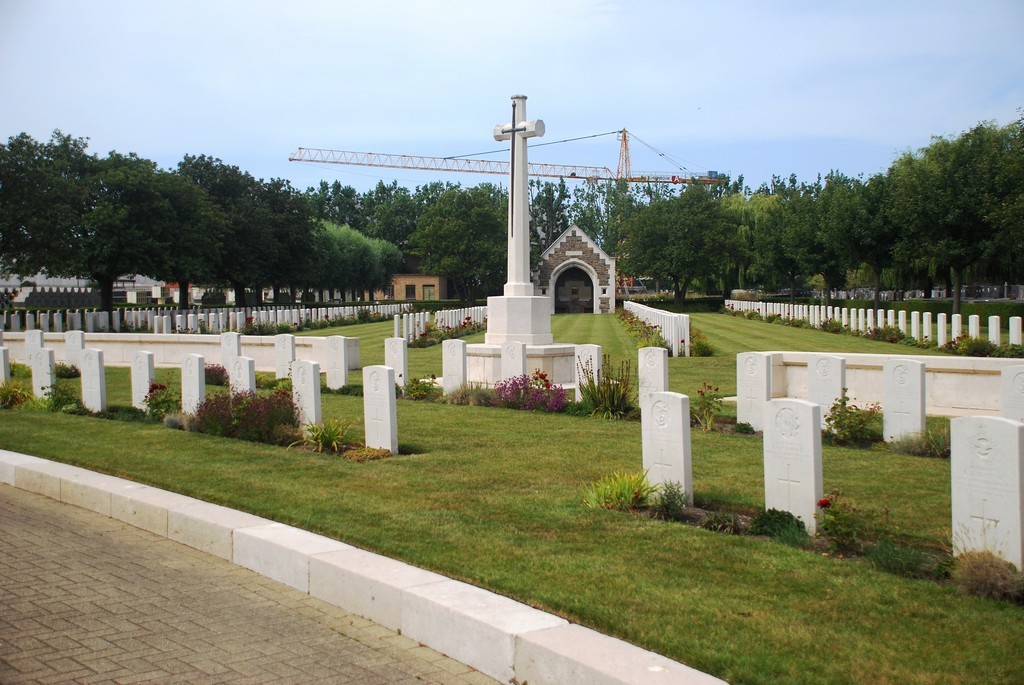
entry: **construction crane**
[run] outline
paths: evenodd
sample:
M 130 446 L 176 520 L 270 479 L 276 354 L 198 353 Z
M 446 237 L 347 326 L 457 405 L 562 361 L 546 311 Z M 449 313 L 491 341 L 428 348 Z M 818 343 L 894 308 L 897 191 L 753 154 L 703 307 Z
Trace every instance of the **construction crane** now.
M 437 157 L 306 148 L 301 147 L 289 157 L 289 161 L 357 166 L 411 169 L 418 170 L 509 175 L 509 162 L 461 157 Z M 705 174 L 673 173 L 640 173 L 634 176 L 631 169 L 629 146 L 629 132 L 625 129 L 613 132 L 620 135 L 620 151 L 617 172 L 612 172 L 608 167 L 528 163 L 529 175 L 534 176 L 599 181 L 615 181 L 624 180 L 628 182 L 686 184 L 702 183 L 710 185 L 717 184 L 723 180 L 717 172 L 710 171 Z

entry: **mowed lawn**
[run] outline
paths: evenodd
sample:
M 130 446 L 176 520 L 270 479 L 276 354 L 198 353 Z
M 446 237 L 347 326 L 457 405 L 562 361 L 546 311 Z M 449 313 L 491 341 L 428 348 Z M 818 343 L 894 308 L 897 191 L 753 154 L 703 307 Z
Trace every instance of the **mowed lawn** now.
M 0 413 L 0 446 L 131 478 L 293 524 L 499 592 L 655 651 L 736 683 L 821 682 L 1020 682 L 1024 608 L 965 596 L 948 586 L 889 575 L 858 562 L 837 559 L 756 538 L 731 536 L 619 512 L 589 510 L 580 505 L 579 486 L 615 471 L 641 469 L 639 424 L 565 416 L 399 401 L 400 457 L 357 465 L 332 457 L 169 430 L 160 426 L 18 411 Z M 947 548 L 950 538 L 949 462 L 879 452 L 825 447 L 824 489 L 841 488 L 847 501 L 876 516 L 893 535 L 926 547 Z M 907 348 L 706 313 L 692 317 L 719 353 L 711 358 L 670 359 L 670 388 L 690 395 L 707 379 L 727 394 L 735 393 L 735 353 L 750 350 L 797 350 L 899 353 Z M 761 442 L 758 437 L 693 432 L 693 468 L 696 500 L 740 509 L 763 506 Z M 614 362 L 636 359 L 634 345 L 613 316 L 555 316 L 551 324 L 557 341 L 601 344 Z M 327 332 L 361 337 L 363 364 L 381 363 L 389 323 L 347 327 Z M 362 423 L 361 399 L 325 394 L 323 415 Z M 441 375 L 440 346 L 409 352 L 411 376 Z M 127 369 L 109 369 L 110 402 L 127 404 Z M 173 382 L 176 371 L 162 371 Z

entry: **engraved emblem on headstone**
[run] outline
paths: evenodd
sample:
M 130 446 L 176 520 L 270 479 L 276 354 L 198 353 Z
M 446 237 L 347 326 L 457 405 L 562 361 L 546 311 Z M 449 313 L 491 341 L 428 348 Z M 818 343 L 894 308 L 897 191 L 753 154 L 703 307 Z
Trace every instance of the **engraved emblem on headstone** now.
M 788 408 L 782 408 L 776 415 L 775 422 L 781 436 L 787 439 L 792 439 L 797 433 L 800 426 L 798 417 L 792 409 Z
M 374 392 L 379 392 L 381 385 L 381 381 L 379 372 L 375 371 L 371 375 L 371 385 Z
M 1024 394 L 1024 373 L 1020 373 L 1013 377 L 1013 386 L 1016 391 L 1021 394 Z
M 666 426 L 668 422 L 668 408 L 664 401 L 658 400 L 652 406 L 652 411 L 655 423 L 660 427 Z
M 654 351 L 648 351 L 645 356 L 645 365 L 649 368 L 654 368 L 656 364 L 656 357 Z
M 757 360 L 753 357 L 748 357 L 745 361 L 745 370 L 748 375 L 755 375 L 757 372 Z
M 831 362 L 827 359 L 819 359 L 819 361 L 817 362 L 815 371 L 818 376 L 824 378 L 829 376 L 831 372 Z
M 907 381 L 908 374 L 908 370 L 906 366 L 902 365 L 897 365 L 893 370 L 893 377 L 896 383 L 900 385 L 905 385 Z
M 512 359 L 516 359 L 517 355 L 516 345 L 507 345 L 505 349 L 505 354 L 507 358 Z
M 991 457 L 995 447 L 993 443 L 983 430 L 979 430 L 973 437 L 971 443 L 977 457 L 983 461 L 988 461 Z

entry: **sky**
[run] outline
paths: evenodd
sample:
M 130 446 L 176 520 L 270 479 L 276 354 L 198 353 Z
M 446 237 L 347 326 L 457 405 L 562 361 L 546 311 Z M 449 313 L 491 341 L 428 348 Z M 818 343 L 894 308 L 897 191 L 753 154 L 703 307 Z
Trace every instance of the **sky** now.
M 494 142 L 492 128 L 511 119 L 511 95 L 527 95 L 527 116 L 545 122 L 544 143 L 629 129 L 633 170 L 667 173 L 719 171 L 754 188 L 777 174 L 810 181 L 835 169 L 852 176 L 884 172 L 898 154 L 928 145 L 932 136 L 954 136 L 984 120 L 1006 125 L 1024 115 L 1024 3 L 1019 0 L 846 1 L 582 0 L 274 0 L 0 0 L 0 140 L 24 132 L 45 141 L 55 129 L 89 140 L 91 153 L 132 152 L 171 169 L 187 154 L 214 156 L 259 178 L 285 178 L 301 189 L 336 180 L 362 191 L 393 180 L 411 189 L 432 181 L 507 183 L 505 177 L 289 162 L 298 147 L 431 156 L 467 155 L 507 160 L 507 144 Z M 617 167 L 619 147 L 616 135 L 531 148 L 529 162 Z

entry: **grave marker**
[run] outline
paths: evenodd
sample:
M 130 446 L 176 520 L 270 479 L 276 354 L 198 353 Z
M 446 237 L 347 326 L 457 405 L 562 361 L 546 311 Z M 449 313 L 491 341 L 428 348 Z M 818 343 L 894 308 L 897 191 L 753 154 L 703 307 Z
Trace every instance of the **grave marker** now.
M 654 392 L 645 395 L 641 412 L 643 468 L 647 471 L 649 484 L 657 485 L 673 482 L 679 483 L 686 495 L 687 503 L 693 505 L 693 493 L 689 402 L 688 396 L 672 392 Z
M 846 358 L 815 354 L 808 357 L 808 400 L 821 406 L 822 427 L 824 427 L 826 417 L 832 406 L 841 399 L 846 387 Z
M 43 332 L 39 330 L 34 330 L 30 329 L 25 331 L 24 336 L 24 353 L 26 362 L 30 364 L 34 358 L 36 353 L 44 347 Z
M 396 397 L 395 392 L 395 374 L 392 368 L 385 366 L 368 366 L 363 368 L 364 404 L 364 429 L 367 447 L 391 450 L 391 454 L 397 454 L 398 450 Z
M 241 346 L 240 335 L 236 332 L 225 332 L 220 334 L 221 360 L 223 366 L 227 371 L 232 368 L 234 359 L 241 355 Z
M 1024 500 L 1022 496 L 1022 480 L 1024 476 L 1024 423 L 1000 417 L 971 416 L 951 419 L 952 526 L 954 553 L 959 554 L 970 551 L 989 551 L 1015 565 L 1018 570 L 1024 569 Z
M 1013 365 L 1015 366 L 1004 367 L 1001 372 L 1001 382 L 1002 392 L 1001 413 L 1002 417 L 1013 420 L 1024 422 L 1024 365 Z
M 31 361 L 33 392 L 36 397 L 45 397 L 47 392 L 55 383 L 54 358 L 54 350 L 47 348 L 43 348 L 36 351 Z
M 64 334 L 65 340 L 65 355 L 67 364 L 80 368 L 81 364 L 81 355 L 84 348 L 84 333 L 79 330 L 70 330 Z
M 194 414 L 205 399 L 205 360 L 203 356 L 198 354 L 189 354 L 184 356 L 181 378 L 182 386 L 181 398 L 182 402 L 182 412 L 186 414 Z
M 106 411 L 106 391 L 103 358 L 103 353 L 101 349 L 88 348 L 82 351 L 81 385 L 82 405 L 90 411 L 97 412 Z
M 328 353 L 326 376 L 326 384 L 329 389 L 338 389 L 347 385 L 349 368 L 347 338 L 343 336 L 329 336 L 326 341 Z
M 242 356 L 236 356 L 233 361 L 232 365 L 229 369 L 229 379 L 231 393 L 256 392 L 255 365 L 255 360 L 251 358 Z
M 404 387 L 408 381 L 408 342 L 405 338 L 399 337 L 393 337 L 385 340 L 385 365 L 393 369 L 395 377 L 395 381 L 398 386 Z
M 447 395 L 461 387 L 466 383 L 467 369 L 467 353 L 465 341 L 453 339 L 442 341 L 442 373 L 443 393 Z
M 155 354 L 145 351 L 139 351 L 134 355 L 131 376 L 132 398 L 132 405 L 139 409 L 146 410 L 146 398 L 149 393 L 154 378 Z
M 888 442 L 899 439 L 904 436 L 922 433 L 925 428 L 925 363 L 903 359 L 887 360 L 883 365 L 883 429 L 884 439 Z
M 528 374 L 527 368 L 526 343 L 515 341 L 507 341 L 501 344 L 501 379 L 504 380 Z
M 292 363 L 295 359 L 295 336 L 291 334 L 280 334 L 274 336 L 275 354 L 275 366 L 276 378 L 287 378 L 290 372 Z
M 638 350 L 638 373 L 639 399 L 642 408 L 645 395 L 656 392 L 668 392 L 668 371 L 667 367 L 668 351 L 660 347 L 645 347 Z
M 737 421 L 747 423 L 757 430 L 763 430 L 764 404 L 772 399 L 772 368 L 776 362 L 777 354 L 757 352 L 737 354 Z
M 293 363 L 292 370 L 292 388 L 293 400 L 298 410 L 298 418 L 300 425 L 304 426 L 311 423 L 318 425 L 322 423 L 321 404 L 320 375 L 319 364 L 313 361 L 298 360 Z
M 5 382 L 11 379 L 9 349 L 4 346 L 0 346 L 0 382 Z
M 763 409 L 765 508 L 788 511 L 804 523 L 809 534 L 814 534 L 816 527 L 817 504 L 822 498 L 821 406 L 817 404 L 797 399 L 777 399 L 766 402 Z

